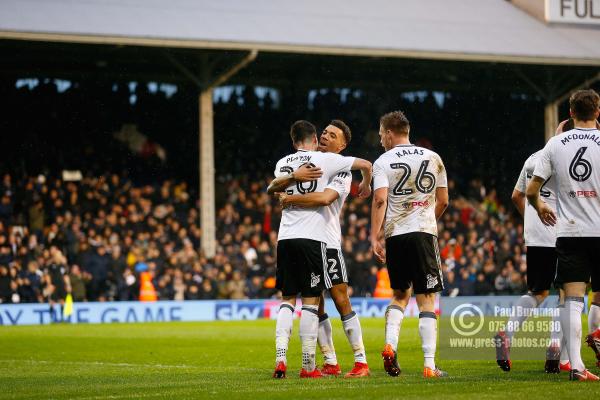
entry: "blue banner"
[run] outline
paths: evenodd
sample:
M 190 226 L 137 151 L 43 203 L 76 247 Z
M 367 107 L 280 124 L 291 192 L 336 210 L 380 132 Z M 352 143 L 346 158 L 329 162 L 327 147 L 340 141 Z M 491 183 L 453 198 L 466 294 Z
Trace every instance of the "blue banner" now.
M 35 325 L 59 322 L 78 323 L 99 323 L 132 322 L 186 321 L 210 321 L 215 319 L 215 301 L 167 301 L 154 303 L 142 302 L 74 303 L 72 315 L 63 320 L 60 307 L 56 304 L 52 310 L 48 304 L 0 304 L 0 325 Z
M 0 304 L 0 325 L 38 325 L 58 322 L 77 323 L 116 323 L 139 322 L 240 320 L 275 319 L 279 308 L 279 300 L 270 299 L 266 300 L 222 300 L 190 301 L 128 302 L 74 303 L 72 316 L 63 321 L 60 308 L 57 304 L 52 311 L 48 304 Z M 470 303 L 479 307 L 485 315 L 493 315 L 496 307 L 506 308 L 515 305 L 520 296 L 465 296 L 452 298 L 444 297 L 436 299 L 436 313 L 443 315 L 448 315 L 461 304 Z M 351 298 L 352 307 L 359 317 L 370 317 L 383 318 L 390 299 L 359 298 Z M 419 312 L 414 296 L 406 307 L 405 316 L 410 317 L 418 316 Z M 339 316 L 332 299 L 327 299 L 325 308 L 327 313 L 334 318 Z M 557 296 L 551 296 L 543 303 L 549 306 L 556 304 Z M 296 305 L 296 316 L 300 315 L 301 303 L 299 299 Z

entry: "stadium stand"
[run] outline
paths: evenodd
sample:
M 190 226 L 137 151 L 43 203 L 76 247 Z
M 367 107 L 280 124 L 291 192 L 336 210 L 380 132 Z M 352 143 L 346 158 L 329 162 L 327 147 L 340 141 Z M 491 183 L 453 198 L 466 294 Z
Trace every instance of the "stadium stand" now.
M 141 275 L 149 271 L 159 299 L 265 298 L 274 295 L 275 248 L 279 209 L 264 192 L 267 180 L 251 180 L 242 176 L 226 182 L 226 202 L 218 211 L 218 236 L 220 245 L 216 256 L 208 261 L 198 250 L 201 233 L 197 223 L 198 210 L 188 193 L 186 182 L 166 180 L 154 185 L 134 186 L 130 180 L 118 175 L 86 177 L 79 182 L 66 182 L 60 179 L 45 179 L 43 175 L 16 180 L 7 174 L 2 178 L 0 217 L 0 298 L 2 302 L 39 302 L 64 298 L 67 284 L 63 277 L 68 276 L 75 301 L 134 300 L 139 298 Z M 476 179 L 464 198 L 454 191 L 452 204 L 441 224 L 440 246 L 446 284 L 445 294 L 452 295 L 521 293 L 525 291 L 522 233 L 522 224 L 512 220 L 511 214 L 497 201 L 495 190 L 488 190 Z M 353 295 L 372 296 L 377 282 L 378 265 L 373 261 L 368 240 L 369 203 L 354 197 L 348 202 L 344 215 L 344 249 L 348 257 L 348 266 Z
M 3 177 L 0 198 L 0 298 L 2 302 L 35 302 L 61 298 L 66 290 L 62 274 L 69 276 L 75 300 L 131 300 L 140 298 L 140 282 L 150 277 L 158 299 L 258 298 L 273 296 L 274 256 L 279 209 L 264 192 L 276 158 L 288 149 L 287 128 L 292 118 L 304 115 L 322 125 L 335 115 L 348 119 L 355 133 L 349 153 L 373 159 L 381 152 L 375 136 L 378 113 L 396 106 L 405 109 L 413 122 L 416 141 L 439 152 L 449 161 L 451 206 L 440 223 L 440 241 L 447 295 L 524 293 L 525 287 L 522 227 L 507 199 L 525 154 L 535 149 L 536 137 L 523 137 L 516 131 L 533 129 L 530 109 L 543 107 L 537 98 L 512 96 L 484 101 L 488 110 L 469 115 L 469 122 L 459 116 L 469 107 L 484 100 L 451 92 L 436 97 L 431 91 L 392 96 L 381 92 L 326 90 L 314 91 L 307 104 L 277 102 L 276 92 L 259 92 L 247 87 L 235 87 L 215 104 L 217 159 L 217 234 L 220 246 L 216 256 L 209 260 L 198 253 L 201 234 L 198 220 L 197 185 L 197 152 L 188 150 L 195 147 L 193 111 L 187 102 L 189 94 L 180 86 L 170 94 L 149 84 L 95 84 L 91 82 L 61 82 L 38 78 L 21 81 L 3 81 L 2 91 L 11 101 L 6 110 L 16 117 L 2 121 L 4 131 L 16 133 L 0 137 L 2 148 L 11 149 L 0 162 Z M 372 259 L 367 238 L 369 203 L 353 197 L 348 203 L 343 227 L 353 296 L 373 296 L 379 269 Z M 115 132 L 125 132 L 127 124 L 148 136 L 149 145 L 136 152 L 116 139 Z M 60 179 L 62 170 L 83 170 L 83 179 L 71 181 Z M 476 136 L 472 126 L 484 126 L 488 135 Z M 166 119 L 156 118 L 159 109 L 170 116 Z M 180 132 L 177 140 L 168 140 L 173 131 Z M 157 149 L 163 145 L 166 152 L 161 157 Z M 49 136 L 44 133 L 61 131 L 61 135 Z M 513 147 L 516 137 L 523 146 Z M 372 97 L 380 98 L 379 102 L 367 101 Z

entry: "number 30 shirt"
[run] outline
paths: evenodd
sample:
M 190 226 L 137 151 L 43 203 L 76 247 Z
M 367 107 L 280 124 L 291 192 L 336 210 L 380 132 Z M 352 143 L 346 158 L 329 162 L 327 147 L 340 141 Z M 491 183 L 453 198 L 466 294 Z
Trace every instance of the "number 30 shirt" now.
M 439 155 L 433 151 L 420 147 L 412 145 L 399 145 L 381 155 L 373 165 L 373 174 L 374 190 L 384 187 L 388 188 L 388 203 L 384 230 L 386 238 L 412 232 L 425 232 L 437 237 L 437 222 L 435 216 L 435 196 L 437 187 L 447 187 L 447 179 L 445 167 Z
M 297 152 L 284 157 L 277 162 L 275 172 L 275 177 L 286 175 L 295 171 L 304 164 L 311 164 L 321 168 L 323 174 L 319 179 L 308 182 L 297 182 L 291 185 L 285 190 L 288 195 L 318 192 L 323 192 L 333 178 L 340 172 L 349 172 L 354 162 L 355 157 L 344 157 L 338 154 L 299 150 Z M 327 220 L 326 213 L 326 207 L 302 208 L 293 206 L 283 209 L 282 217 L 278 234 L 278 240 L 303 238 L 327 243 L 326 224 Z
M 527 247 L 555 247 L 556 243 L 556 227 L 544 225 L 540 219 L 534 207 L 526 200 L 524 220 L 524 231 L 525 243 Z M 521 172 L 515 188 L 518 192 L 526 193 L 526 188 L 533 176 L 534 170 L 542 151 L 542 149 L 529 157 L 526 161 Z M 540 196 L 552 209 L 556 209 L 555 179 L 551 176 L 544 184 L 540 191 Z
M 600 237 L 600 200 L 598 196 L 600 188 L 600 130 L 576 128 L 551 138 L 542 151 L 535 168 L 534 175 L 546 180 L 552 176 L 556 182 L 557 214 L 557 237 Z

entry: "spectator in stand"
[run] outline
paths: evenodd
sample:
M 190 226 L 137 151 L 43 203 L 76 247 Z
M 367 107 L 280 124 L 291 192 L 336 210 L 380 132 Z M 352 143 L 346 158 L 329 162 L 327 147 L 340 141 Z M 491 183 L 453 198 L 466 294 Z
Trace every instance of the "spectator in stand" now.
M 71 287 L 71 292 L 73 299 L 73 301 L 78 302 L 87 301 L 86 292 L 86 283 L 83 275 L 78 265 L 75 264 L 70 267 L 69 279 Z
M 0 303 L 12 303 L 16 289 L 16 283 L 11 277 L 9 268 L 3 265 L 0 265 Z
M 476 281 L 474 287 L 474 294 L 477 295 L 489 295 L 494 293 L 494 287 L 490 284 L 486 278 L 486 275 L 482 272 L 481 272 L 477 274 L 477 276 Z
M 67 287 L 59 276 L 68 277 L 75 301 L 134 300 L 139 298 L 139 274 L 149 270 L 153 275 L 152 282 L 161 300 L 178 299 L 253 298 L 278 296 L 273 284 L 276 261 L 275 252 L 280 209 L 259 189 L 268 185 L 266 179 L 242 177 L 225 179 L 220 192 L 223 199 L 217 210 L 217 249 L 215 257 L 209 259 L 199 250 L 201 233 L 197 205 L 184 182 L 164 180 L 154 185 L 136 185 L 124 175 L 88 176 L 77 182 L 63 182 L 59 179 L 24 178 L 18 181 L 5 173 L 0 189 L 4 197 L 23 199 L 22 204 L 0 219 L 0 265 L 6 266 L 3 301 L 37 302 L 47 300 L 51 290 L 59 303 Z M 454 182 L 450 180 L 455 195 L 447 212 L 439 223 L 439 240 L 447 295 L 520 293 L 523 288 L 525 272 L 522 227 L 487 188 L 477 181 L 470 183 L 475 198 L 461 197 Z M 372 296 L 377 283 L 378 264 L 374 263 L 367 238 L 370 211 L 368 203 L 351 195 L 342 214 L 343 243 L 352 295 L 357 296 Z M 65 260 L 56 262 L 58 252 Z M 15 225 L 16 221 L 28 221 L 23 225 Z

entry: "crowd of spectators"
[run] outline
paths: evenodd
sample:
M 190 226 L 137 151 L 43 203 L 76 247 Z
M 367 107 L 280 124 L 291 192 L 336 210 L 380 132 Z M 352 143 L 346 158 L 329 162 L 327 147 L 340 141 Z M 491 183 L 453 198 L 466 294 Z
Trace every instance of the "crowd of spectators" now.
M 354 134 L 347 152 L 373 161 L 381 152 L 377 134 L 379 115 L 394 109 L 403 109 L 411 121 L 411 140 L 436 151 L 443 157 L 451 178 L 450 206 L 440 223 L 440 245 L 447 295 L 524 293 L 525 271 L 522 221 L 507 202 L 522 161 L 543 144 L 542 122 L 531 116 L 544 114 L 542 99 L 503 92 L 490 97 L 487 92 L 402 92 L 383 88 L 313 88 L 297 87 L 262 89 L 243 86 L 220 88 L 215 95 L 214 113 L 217 183 L 217 256 L 209 259 L 199 251 L 202 232 L 199 222 L 198 185 L 198 122 L 197 90 L 192 86 L 141 82 L 85 80 L 59 81 L 45 77 L 21 79 L 0 78 L 0 94 L 8 100 L 0 124 L 0 146 L 5 149 L 0 164 L 0 302 L 28 302 L 61 301 L 69 291 L 76 301 L 128 300 L 139 299 L 141 278 L 150 276 L 159 299 L 261 298 L 274 296 L 275 247 L 281 209 L 265 192 L 270 174 L 263 172 L 290 149 L 288 130 L 291 120 L 306 118 L 323 128 L 333 117 L 347 120 Z M 352 196 L 347 201 L 343 218 L 344 249 L 353 296 L 371 296 L 376 286 L 379 267 L 373 260 L 368 240 L 370 203 Z M 137 154 L 114 137 L 127 124 L 166 150 L 160 159 L 144 148 Z M 58 179 L 56 173 L 65 170 L 83 170 L 83 179 L 74 181 Z
M 269 178 L 253 179 L 243 176 L 218 183 L 217 235 L 218 247 L 216 257 L 209 259 L 199 251 L 202 232 L 199 223 L 198 201 L 189 194 L 187 183 L 166 180 L 154 185 L 136 186 L 123 175 L 84 176 L 79 182 L 41 176 L 18 179 L 5 173 L 0 184 L 0 302 L 61 302 L 69 291 L 75 301 L 133 300 L 139 299 L 140 275 L 149 273 L 159 300 L 268 298 L 277 295 L 274 283 L 276 262 L 275 253 L 280 213 L 279 205 L 264 192 Z M 451 204 L 439 224 L 439 240 L 445 284 L 444 295 L 519 294 L 526 291 L 522 220 L 514 220 L 514 212 L 498 201 L 495 190 L 486 188 L 479 180 L 472 181 L 466 194 L 458 194 L 451 179 L 450 188 Z M 353 296 L 372 296 L 377 283 L 377 272 L 381 267 L 373 259 L 368 239 L 370 202 L 350 195 L 343 213 L 343 245 Z

